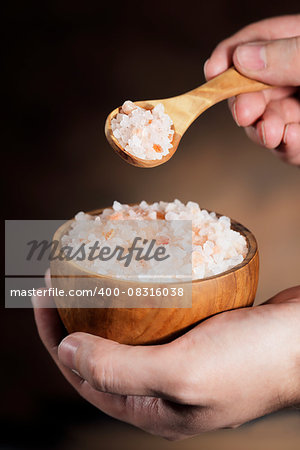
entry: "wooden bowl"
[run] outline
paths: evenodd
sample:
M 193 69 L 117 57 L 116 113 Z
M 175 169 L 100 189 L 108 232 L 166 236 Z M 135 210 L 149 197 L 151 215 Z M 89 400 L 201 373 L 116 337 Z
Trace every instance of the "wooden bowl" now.
M 192 307 L 173 307 L 177 301 L 182 302 L 179 298 L 172 299 L 172 307 L 154 307 L 139 308 L 97 307 L 104 301 L 102 296 L 97 295 L 88 299 L 87 307 L 82 308 L 82 296 L 64 296 L 54 295 L 54 299 L 62 321 L 69 333 L 77 331 L 87 332 L 96 335 L 122 343 L 131 345 L 156 344 L 168 342 L 179 336 L 204 319 L 221 312 L 252 305 L 255 297 L 258 281 L 259 260 L 256 239 L 250 231 L 240 224 L 232 220 L 232 228 L 245 236 L 248 246 L 248 254 L 242 263 L 227 271 L 215 276 L 184 283 L 180 282 L 168 283 L 148 283 L 147 286 L 158 287 L 170 286 L 188 288 L 192 296 Z M 135 292 L 136 287 L 141 287 L 141 282 L 116 279 L 112 277 L 95 274 L 77 265 L 72 261 L 62 261 L 55 259 L 50 263 L 52 286 L 58 289 L 71 290 L 94 289 L 98 292 L 100 288 L 119 288 L 120 292 L 125 291 L 130 287 Z M 60 242 L 71 226 L 72 220 L 62 225 L 55 233 L 53 240 Z M 103 209 L 90 212 L 95 215 L 100 213 Z

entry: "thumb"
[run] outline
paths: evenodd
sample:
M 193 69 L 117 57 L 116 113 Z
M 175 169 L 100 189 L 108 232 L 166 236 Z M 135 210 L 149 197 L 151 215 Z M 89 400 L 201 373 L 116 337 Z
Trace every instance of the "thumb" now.
M 235 66 L 239 72 L 251 78 L 270 84 L 278 86 L 300 86 L 300 35 L 292 38 L 261 42 L 250 43 L 239 45 L 236 49 L 233 55 L 233 61 Z
M 71 369 L 85 380 L 94 388 L 103 392 L 125 395 L 135 395 L 158 396 L 158 394 L 167 398 L 173 398 L 172 386 L 174 385 L 173 372 L 169 370 L 170 366 L 170 359 L 176 361 L 178 355 L 174 355 L 172 351 L 167 350 L 171 346 L 131 346 L 121 344 L 85 333 L 78 332 L 65 337 L 58 347 L 58 357 L 61 363 Z

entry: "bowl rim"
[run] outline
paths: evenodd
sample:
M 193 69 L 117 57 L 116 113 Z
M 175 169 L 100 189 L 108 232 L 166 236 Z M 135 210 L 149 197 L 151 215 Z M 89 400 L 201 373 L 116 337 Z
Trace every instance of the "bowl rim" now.
M 215 275 L 203 278 L 184 281 L 171 281 L 167 284 L 185 285 L 183 284 L 196 284 L 207 281 L 213 280 L 217 278 L 219 279 L 227 276 L 242 269 L 250 263 L 256 256 L 258 252 L 258 248 L 257 241 L 253 233 L 243 225 L 234 219 L 230 218 L 232 229 L 242 234 L 246 239 L 248 248 L 248 252 L 243 261 L 239 264 L 225 271 Z M 54 278 L 93 278 L 117 280 L 123 283 L 133 284 L 138 282 L 142 284 L 143 283 L 151 284 L 155 285 L 164 283 L 161 281 L 128 280 L 108 275 L 99 274 L 77 264 L 72 260 L 70 261 L 64 261 L 64 262 L 73 266 L 78 270 L 79 270 L 87 275 L 78 275 L 50 275 Z M 75 221 L 75 216 L 73 218 L 63 223 L 55 232 L 52 241 L 59 241 L 59 248 L 60 248 L 62 236 L 69 230 L 71 225 Z M 100 214 L 103 210 L 113 208 L 111 207 L 105 207 L 89 211 L 85 213 L 94 216 Z M 216 216 L 220 217 L 225 215 L 215 212 Z M 201 208 L 201 210 L 205 210 L 209 213 L 213 212 L 205 208 Z M 134 207 L 137 203 L 127 204 Z

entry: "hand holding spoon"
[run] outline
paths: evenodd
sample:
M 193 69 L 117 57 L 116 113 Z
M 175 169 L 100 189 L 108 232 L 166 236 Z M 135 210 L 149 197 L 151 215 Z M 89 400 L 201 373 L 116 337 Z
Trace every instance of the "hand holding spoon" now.
M 148 168 L 157 166 L 166 162 L 173 156 L 183 135 L 196 118 L 206 110 L 215 104 L 238 94 L 258 91 L 273 87 L 261 82 L 245 77 L 231 67 L 225 72 L 197 88 L 181 95 L 165 99 L 133 102 L 137 105 L 145 109 L 151 109 L 159 103 L 162 103 L 165 109 L 165 113 L 169 115 L 173 122 L 174 132 L 172 147 L 167 155 L 163 156 L 161 160 L 148 160 L 139 158 L 124 150 L 112 133 L 111 125 L 111 121 L 121 109 L 117 108 L 108 115 L 105 125 L 105 132 L 107 140 L 114 150 L 126 161 L 134 166 Z

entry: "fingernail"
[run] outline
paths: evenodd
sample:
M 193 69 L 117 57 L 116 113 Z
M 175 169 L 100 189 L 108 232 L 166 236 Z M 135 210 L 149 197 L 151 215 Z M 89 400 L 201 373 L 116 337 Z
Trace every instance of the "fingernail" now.
M 239 127 L 240 127 L 240 126 L 239 122 L 237 118 L 236 105 L 236 101 L 234 101 L 232 108 L 234 119 Z
M 80 374 L 77 370 L 73 369 L 71 369 L 74 374 L 81 378 L 82 378 Z
M 206 71 L 207 65 L 209 61 L 209 59 L 207 59 L 204 64 L 203 68 L 205 77 L 206 77 Z
M 264 121 L 261 121 L 258 125 L 257 127 L 258 133 L 260 139 L 262 144 L 265 146 L 266 146 L 266 142 L 265 127 Z
M 287 124 L 285 128 L 284 134 L 283 137 L 283 143 L 286 144 L 287 144 L 287 136 L 289 124 Z
M 236 53 L 236 57 L 239 65 L 247 70 L 256 71 L 262 70 L 262 69 L 266 68 L 266 55 L 265 46 L 257 45 L 251 45 L 242 45 L 237 48 Z
M 50 268 L 48 268 L 45 273 L 45 283 L 47 287 L 47 288 L 51 288 L 52 287 L 51 282 L 51 277 Z
M 38 306 L 38 298 L 36 296 L 32 296 L 31 298 L 31 302 L 33 306 L 33 308 L 37 308 Z
M 75 363 L 75 355 L 78 348 L 79 344 L 78 340 L 70 336 L 67 336 L 60 344 L 58 348 L 58 357 L 61 362 L 66 366 L 72 369 L 76 370 Z

